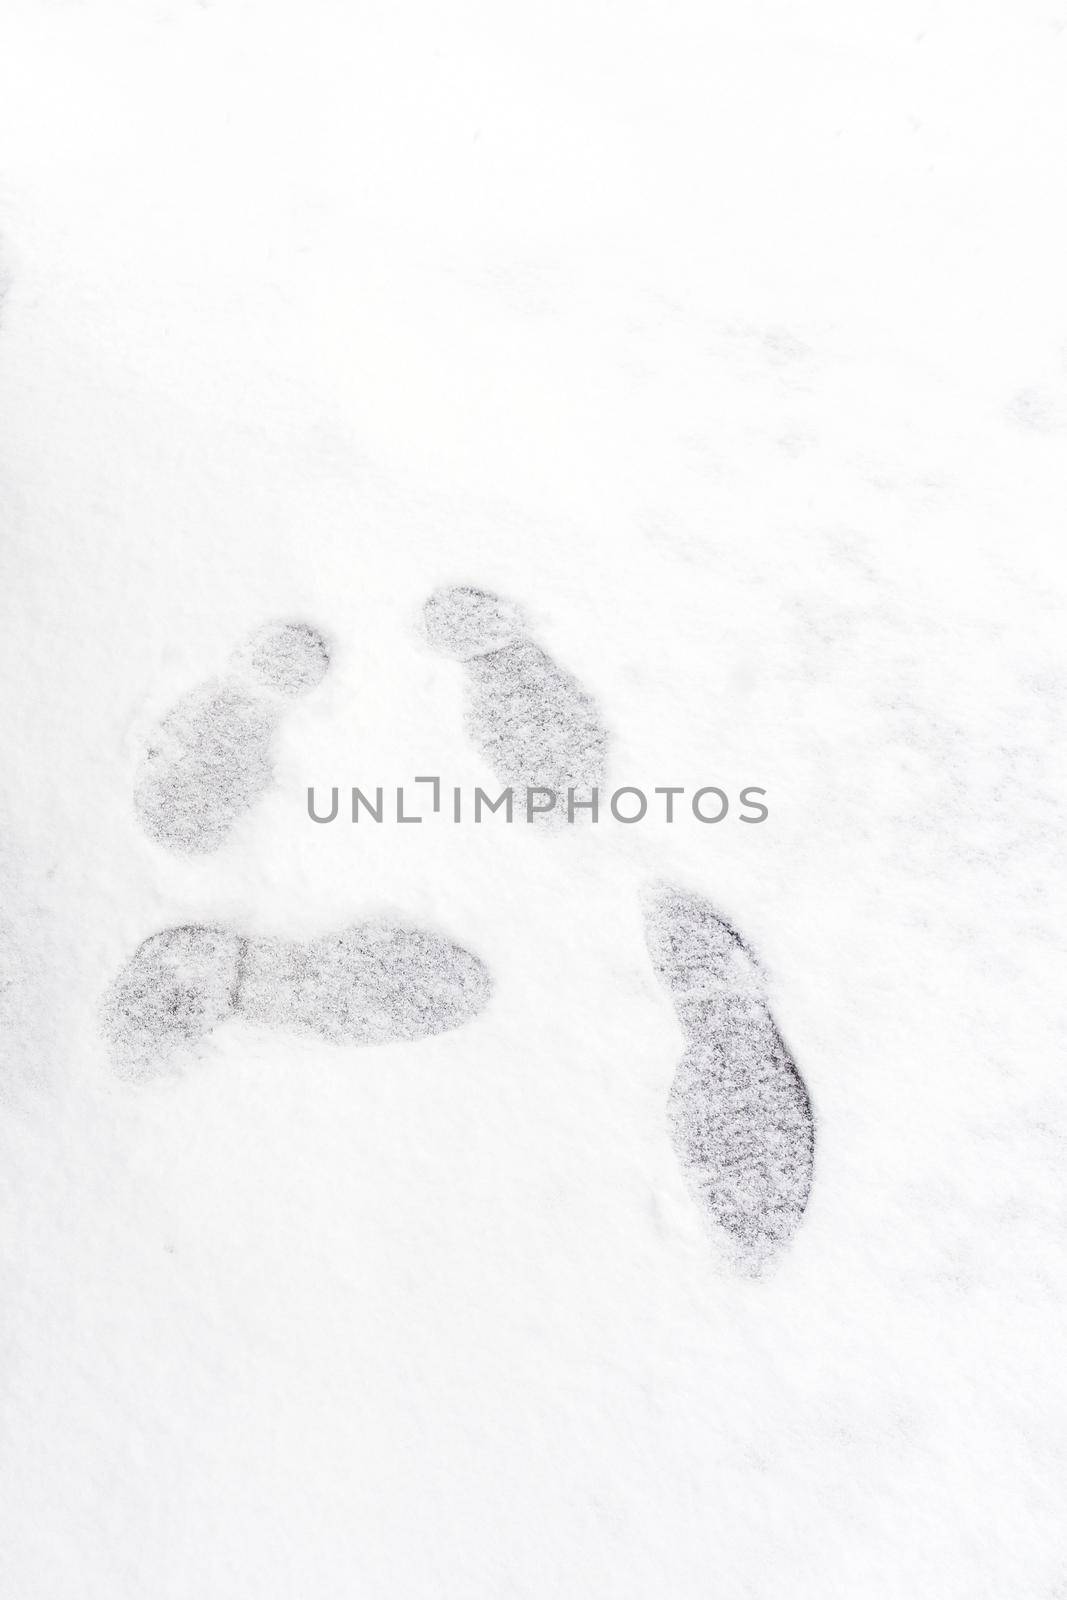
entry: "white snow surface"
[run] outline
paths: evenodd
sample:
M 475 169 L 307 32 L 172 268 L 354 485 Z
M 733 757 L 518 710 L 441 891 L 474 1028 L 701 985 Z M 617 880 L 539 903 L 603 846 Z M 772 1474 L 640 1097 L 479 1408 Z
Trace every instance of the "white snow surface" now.
M 908 0 L 869 7 L 828 0 L 384 4 L 350 0 L 5 0 L 0 28 L 0 513 L 3 541 L 0 899 L 0 1595 L 16 1600 L 1049 1600 L 1067 1596 L 1065 1307 L 1064 542 L 1067 512 L 1067 6 L 1063 0 Z M 357 1050 L 227 1021 L 176 1074 L 138 1085 L 115 1075 L 98 1022 L 101 996 L 142 939 L 182 922 L 303 941 L 375 916 L 441 932 L 488 963 L 495 986 L 486 1011 L 455 1033 Z M 666 1096 L 685 1041 L 643 944 L 641 892 L 660 881 L 707 895 L 760 955 L 774 1012 L 815 1106 L 816 1180 L 803 1226 L 770 1272 L 738 1277 L 693 1203 L 668 1139 Z M 494 782 L 463 729 L 463 669 L 430 649 L 420 622 L 426 596 L 446 584 L 475 584 L 520 605 L 536 640 L 596 698 L 610 729 L 613 783 L 767 788 L 767 823 L 534 826 L 309 822 L 306 786 Z M 279 724 L 274 785 L 214 854 L 172 854 L 141 831 L 131 795 L 157 721 L 270 618 L 306 620 L 330 641 L 331 671 Z

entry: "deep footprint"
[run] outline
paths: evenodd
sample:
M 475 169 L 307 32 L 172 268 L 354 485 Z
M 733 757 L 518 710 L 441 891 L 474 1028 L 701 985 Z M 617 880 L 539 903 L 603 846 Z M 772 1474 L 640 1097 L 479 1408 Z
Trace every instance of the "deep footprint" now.
M 208 853 L 220 847 L 235 822 L 259 799 L 273 780 L 271 742 L 286 701 L 310 691 L 321 681 L 330 663 L 327 643 L 315 629 L 302 622 L 267 623 L 235 653 L 228 677 L 203 684 L 182 697 L 162 720 L 142 760 L 135 785 L 134 803 L 144 829 L 163 846 L 190 853 Z
M 754 1272 L 790 1240 L 804 1216 L 813 1176 L 814 1126 L 809 1094 L 768 1009 L 757 963 L 738 934 L 699 896 L 665 888 L 650 898 L 646 918 L 647 941 L 656 972 L 668 991 L 689 1042 L 669 1092 L 668 1113 L 673 1145 L 692 1193 L 711 1220 L 729 1236 L 739 1265 Z
M 361 1045 L 421 1039 L 463 1026 L 483 1009 L 492 990 L 488 970 L 477 957 L 439 935 L 372 921 L 305 944 L 271 939 L 251 939 L 219 927 L 196 925 L 167 929 L 145 940 L 111 986 L 102 1006 L 102 1024 L 117 1069 L 125 1078 L 148 1079 L 169 1070 L 174 1056 L 194 1045 L 221 1022 L 233 1016 L 281 1030 L 319 1036 L 332 1043 Z
M 425 605 L 426 632 L 433 647 L 465 665 L 467 684 L 466 730 L 502 782 L 521 791 L 533 786 L 552 790 L 557 796 L 557 815 L 566 810 L 568 788 L 573 787 L 579 800 L 602 784 L 609 740 L 595 704 L 578 682 L 527 636 L 522 615 L 514 605 L 490 593 L 462 586 L 436 590 Z

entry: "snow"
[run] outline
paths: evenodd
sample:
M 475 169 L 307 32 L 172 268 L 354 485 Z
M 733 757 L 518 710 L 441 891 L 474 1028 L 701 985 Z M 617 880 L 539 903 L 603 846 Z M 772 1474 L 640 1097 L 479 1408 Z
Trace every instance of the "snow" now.
M 2 1351 L 0 1592 L 17 1600 L 544 1600 L 1053 1600 L 1066 1594 L 1064 1385 L 1063 530 L 1067 501 L 1064 12 L 1059 3 L 747 4 L 349 5 L 320 0 L 6 0 L 0 70 L 0 480 L 4 790 L 0 855 L 0 1322 Z M 815 1182 L 803 1224 L 769 1273 L 739 1277 L 708 1232 L 671 1150 L 666 1098 L 686 1042 L 646 951 L 640 897 L 653 882 L 709 897 L 760 955 L 770 1004 L 815 1108 Z M 177 1075 L 131 1084 L 113 1071 L 100 1001 L 143 939 L 184 923 L 303 943 L 374 918 L 440 932 L 486 961 L 492 1002 L 456 1032 L 357 1049 L 228 1020 Z M 308 785 L 500 784 L 464 729 L 464 671 L 429 648 L 421 622 L 429 595 L 458 584 L 505 596 L 606 717 L 612 783 L 766 788 L 768 821 L 558 827 L 310 823 Z M 277 724 L 274 785 L 212 854 L 177 854 L 142 831 L 132 797 L 153 728 L 272 618 L 322 629 L 331 669 Z

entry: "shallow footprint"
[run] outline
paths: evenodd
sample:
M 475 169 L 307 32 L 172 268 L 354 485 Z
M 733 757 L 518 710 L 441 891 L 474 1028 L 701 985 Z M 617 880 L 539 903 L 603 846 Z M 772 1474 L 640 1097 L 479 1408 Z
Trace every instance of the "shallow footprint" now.
M 182 697 L 160 723 L 142 761 L 135 784 L 134 804 L 145 831 L 166 847 L 191 853 L 206 853 L 219 848 L 235 821 L 253 805 L 272 782 L 271 743 L 286 700 L 307 693 L 321 681 L 330 663 L 326 641 L 313 627 L 299 621 L 265 624 L 234 655 L 228 677 L 203 684 Z
M 657 974 L 667 988 L 689 1043 L 669 1092 L 668 1112 L 672 1141 L 692 1193 L 710 1217 L 730 1238 L 739 1265 L 754 1272 L 791 1238 L 802 1220 L 813 1180 L 814 1126 L 808 1091 L 787 1050 L 765 1000 L 758 964 L 738 934 L 699 896 L 664 888 L 650 898 L 646 916 L 647 942 Z
M 440 935 L 373 921 L 306 943 L 247 938 L 220 927 L 194 925 L 163 930 L 144 941 L 106 993 L 100 1019 L 117 1071 L 126 1078 L 147 1079 L 169 1070 L 173 1056 L 192 1046 L 223 1021 L 232 1016 L 292 1032 L 316 1034 L 334 1043 L 370 1044 L 396 1040 L 416 1040 L 459 1027 L 483 1010 L 492 988 L 488 970 L 478 958 Z
M 434 648 L 465 665 L 468 693 L 465 727 L 503 783 L 517 788 L 540 787 L 554 791 L 559 811 L 566 811 L 568 788 L 574 787 L 576 800 L 584 798 L 603 781 L 608 739 L 596 705 L 580 684 L 527 635 L 519 608 L 493 594 L 470 587 L 438 588 L 426 603 L 424 614 L 427 634 Z

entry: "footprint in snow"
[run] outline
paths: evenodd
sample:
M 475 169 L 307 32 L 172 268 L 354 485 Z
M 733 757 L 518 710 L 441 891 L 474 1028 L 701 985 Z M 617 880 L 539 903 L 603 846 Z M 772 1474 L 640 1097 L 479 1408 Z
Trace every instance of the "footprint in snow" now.
M 144 940 L 113 983 L 103 1001 L 101 1021 L 121 1076 L 142 1081 L 162 1074 L 218 1025 L 232 1017 L 297 1034 L 316 1035 L 333 1044 L 365 1045 L 421 1039 L 462 1026 L 485 1007 L 492 987 L 487 969 L 475 955 L 439 935 L 382 922 L 366 922 L 305 943 L 244 936 L 220 926 L 192 925 L 167 929 Z
M 321 633 L 304 622 L 285 622 L 265 624 L 234 655 L 228 676 L 202 684 L 182 697 L 162 719 L 144 755 L 135 783 L 134 804 L 141 823 L 154 840 L 172 849 L 189 853 L 208 853 L 220 847 L 235 823 L 262 796 L 273 780 L 271 741 L 287 701 L 309 692 L 322 680 L 329 666 L 329 650 Z
M 574 787 L 578 801 L 603 782 L 609 738 L 595 703 L 579 683 L 528 636 L 522 613 L 512 602 L 473 587 L 461 586 L 436 589 L 424 608 L 426 634 L 433 648 L 463 664 L 467 681 L 466 730 L 502 783 L 520 790 L 536 787 L 552 790 L 557 796 L 557 816 L 566 809 L 568 788 Z
M 672 1001 L 688 1043 L 668 1096 L 668 1118 L 673 1145 L 690 1190 L 711 1221 L 728 1236 L 739 1265 L 755 1272 L 792 1238 L 805 1213 L 813 1176 L 814 1126 L 809 1095 L 768 1007 L 758 964 L 743 940 L 704 898 L 668 887 L 651 896 L 646 911 L 646 935 L 653 964 Z

